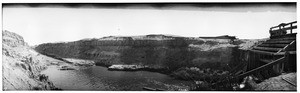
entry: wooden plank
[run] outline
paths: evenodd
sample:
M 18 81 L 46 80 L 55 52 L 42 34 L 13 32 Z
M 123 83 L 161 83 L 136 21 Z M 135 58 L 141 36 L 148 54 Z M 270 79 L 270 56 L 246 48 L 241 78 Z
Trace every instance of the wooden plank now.
M 297 23 L 297 21 L 293 21 L 295 22 L 285 23 L 282 25 L 281 26 L 285 26 Z M 271 27 L 270 29 L 278 28 L 279 26 L 273 26 L 275 27 Z
M 297 27 L 298 26 L 293 26 L 291 27 L 287 27 L 280 29 L 272 30 L 271 32 L 284 31 L 291 30 L 292 29 L 296 29 Z
M 298 52 L 294 51 L 286 51 L 290 54 L 296 54 Z M 280 52 L 275 54 L 273 55 L 285 55 L 285 52 Z
M 296 40 L 296 37 L 280 37 L 282 38 L 269 39 L 269 41 L 278 41 L 291 40 Z
M 250 75 L 256 72 L 264 69 L 268 67 L 270 67 L 279 63 L 284 62 L 283 59 L 284 61 L 285 57 L 282 57 L 278 59 L 266 64 L 259 67 L 251 70 L 242 74 L 237 76 L 237 78 L 242 78 L 246 76 Z
M 295 77 L 290 77 L 285 75 L 285 76 L 280 77 L 288 83 L 294 86 L 297 86 L 297 78 Z
M 295 44 L 296 42 L 296 40 L 293 40 L 293 41 L 282 49 L 283 50 L 278 51 L 278 53 L 281 52 L 286 51 L 295 50 L 297 50 L 292 48 L 297 46 Z
M 263 51 L 257 50 L 249 50 L 252 52 L 258 53 L 266 55 L 271 55 L 276 56 L 285 55 L 285 52 L 278 52 L 280 53 L 274 52 Z M 296 54 L 296 51 L 287 51 L 291 54 Z
M 268 51 L 277 52 L 281 50 L 282 49 L 284 48 L 277 48 L 263 47 L 254 47 L 255 50 L 259 50 Z
M 263 43 L 268 44 L 288 44 L 292 42 L 294 40 L 290 40 L 278 41 L 269 41 L 269 40 Z
M 296 37 L 297 33 L 291 33 L 289 34 L 282 35 L 278 36 L 270 36 L 271 39 L 274 39 L 288 37 Z
M 271 52 L 258 50 L 249 50 L 252 52 L 261 54 L 270 55 L 275 55 L 276 52 Z
M 283 50 L 288 50 L 294 46 L 292 45 L 296 46 L 295 43 L 296 45 L 296 40 L 293 41 L 288 45 L 283 48 Z
M 263 44 L 257 46 L 262 47 L 270 47 L 283 48 L 288 45 L 286 44 L 267 44 L 263 43 Z

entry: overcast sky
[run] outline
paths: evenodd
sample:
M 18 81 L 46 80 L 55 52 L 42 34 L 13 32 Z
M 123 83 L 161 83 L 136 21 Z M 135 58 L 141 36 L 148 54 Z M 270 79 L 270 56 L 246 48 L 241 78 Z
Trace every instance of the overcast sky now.
M 262 5 L 253 5 L 249 4 L 243 5 L 238 4 L 225 6 L 221 4 L 205 6 L 204 4 L 197 6 L 197 4 L 189 5 L 179 5 L 181 4 L 161 6 L 146 5 L 133 5 L 124 6 L 120 5 L 115 6 L 87 5 L 68 6 L 62 5 L 39 5 L 41 6 L 20 5 L 4 6 L 3 11 L 3 29 L 16 33 L 24 37 L 25 41 L 29 43 L 29 45 L 34 45 L 43 43 L 65 41 L 72 41 L 87 38 L 100 38 L 104 36 L 109 36 L 113 35 L 122 36 L 145 35 L 150 34 L 168 34 L 191 37 L 208 36 L 230 35 L 237 36 L 237 38 L 246 39 L 257 39 L 269 37 L 268 31 L 270 27 L 283 23 L 296 21 L 296 9 L 295 5 L 270 5 L 266 4 Z

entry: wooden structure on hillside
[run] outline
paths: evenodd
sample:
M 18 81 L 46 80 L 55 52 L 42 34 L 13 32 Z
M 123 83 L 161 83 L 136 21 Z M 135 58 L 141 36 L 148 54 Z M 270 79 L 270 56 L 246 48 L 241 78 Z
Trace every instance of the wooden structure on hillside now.
M 248 51 L 248 60 L 246 64 L 242 63 L 232 69 L 231 74 L 225 77 L 220 78 L 221 81 L 211 84 L 215 87 L 220 87 L 227 86 L 225 82 L 231 83 L 238 82 L 244 78 L 245 77 L 251 75 L 253 75 L 261 79 L 265 79 L 285 73 L 292 72 L 296 72 L 296 53 L 297 55 L 296 48 L 296 34 L 297 34 L 295 30 L 297 27 L 296 23 L 298 22 L 296 21 L 289 23 L 282 23 L 277 26 L 271 27 L 269 31 L 270 35 L 270 39 L 264 42 L 259 44 Z M 225 84 L 225 85 L 221 86 L 218 84 Z M 215 86 L 218 85 L 220 86 Z
M 256 76 L 257 77 L 264 79 L 274 76 L 280 75 L 281 73 L 290 72 L 296 72 L 296 53 L 297 55 L 296 48 L 296 34 L 295 29 L 297 28 L 296 21 L 289 23 L 282 23 L 277 26 L 271 27 L 269 31 L 270 35 L 270 39 L 252 48 L 249 52 L 250 54 L 249 59 L 247 64 L 247 68 L 246 72 L 239 75 L 238 74 L 239 79 L 252 74 Z

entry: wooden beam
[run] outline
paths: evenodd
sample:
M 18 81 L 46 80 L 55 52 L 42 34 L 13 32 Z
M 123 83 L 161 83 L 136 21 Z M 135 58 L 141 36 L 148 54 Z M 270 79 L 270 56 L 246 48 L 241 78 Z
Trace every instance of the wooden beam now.
M 282 57 L 269 63 L 259 67 L 251 70 L 242 74 L 237 76 L 237 78 L 242 78 L 249 75 L 261 70 L 266 68 L 269 67 L 270 67 L 279 63 L 284 62 L 283 59 L 284 61 L 285 57 Z
M 280 41 L 275 41 L 269 40 L 263 43 L 266 44 L 288 44 L 292 42 L 294 40 L 290 40 Z
M 295 22 L 285 23 L 285 25 L 280 25 L 283 26 L 291 25 L 297 23 L 297 21 L 293 21 Z M 273 26 L 275 27 L 271 27 L 270 29 L 275 29 L 273 28 L 281 27 L 279 26 Z
M 252 52 L 261 54 L 270 55 L 277 55 L 275 53 L 277 52 L 271 52 L 258 50 L 249 50 Z
M 280 53 L 276 53 L 273 55 L 285 55 L 285 52 L 278 52 Z M 285 51 L 288 52 L 290 54 L 296 54 L 298 52 L 294 51 Z
M 290 36 L 288 37 L 284 37 L 272 39 L 267 40 L 269 41 L 278 41 L 291 40 L 296 40 L 296 37 L 294 36 Z
M 288 44 L 262 44 L 257 46 L 261 47 L 272 47 L 283 48 Z
M 259 50 L 268 51 L 277 52 L 281 50 L 283 48 L 277 48 L 263 47 L 254 47 L 255 50 Z
M 291 26 L 293 27 L 288 27 L 280 29 L 272 30 L 270 31 L 272 32 L 281 31 L 285 31 L 293 29 L 296 29 L 298 27 L 296 26 Z

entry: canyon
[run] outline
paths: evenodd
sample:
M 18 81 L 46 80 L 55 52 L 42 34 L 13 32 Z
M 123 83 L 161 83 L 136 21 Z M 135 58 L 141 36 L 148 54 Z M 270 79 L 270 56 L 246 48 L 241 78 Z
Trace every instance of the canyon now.
M 61 90 L 61 88 L 68 90 L 73 90 L 73 83 L 78 80 L 81 82 L 93 81 L 99 81 L 97 86 L 93 85 L 83 85 L 77 84 L 78 88 L 84 90 L 88 89 L 99 90 L 142 90 L 144 86 L 156 87 L 165 90 L 211 90 L 210 84 L 233 72 L 232 70 L 241 64 L 246 64 L 248 55 L 247 50 L 265 40 L 263 39 L 252 40 L 240 39 L 234 39 L 230 36 L 224 36 L 204 38 L 194 37 L 185 37 L 165 35 L 151 35 L 124 37 L 116 36 L 102 37 L 104 38 L 83 39 L 78 41 L 68 42 L 46 43 L 33 47 L 28 46 L 22 37 L 12 32 L 7 31 L 3 31 L 3 80 L 3 90 Z M 110 85 L 115 79 L 126 80 L 134 77 L 139 81 L 128 81 L 128 83 L 134 83 L 122 88 L 124 82 L 120 82 L 115 85 Z M 75 81 L 66 82 L 68 79 L 75 80 Z M 90 72 L 94 74 L 87 78 Z M 114 77 L 108 78 L 105 81 L 105 77 Z M 97 84 L 90 82 L 87 84 Z M 148 82 L 146 83 L 136 83 L 138 82 Z M 73 75 L 82 77 L 75 77 Z
M 169 72 L 174 71 L 182 67 L 188 67 L 209 68 L 219 70 L 229 70 L 235 66 L 235 64 L 239 63 L 244 60 L 244 55 L 243 51 L 248 49 L 259 42 L 259 40 L 254 41 L 249 40 L 245 40 L 226 38 L 227 36 L 220 36 L 221 38 L 212 38 L 206 39 L 194 37 L 186 37 L 172 36 L 157 34 L 159 35 L 154 34 L 150 35 L 140 36 L 122 37 L 112 36 L 100 38 L 87 39 L 71 42 L 47 43 L 36 46 L 35 49 L 38 52 L 45 55 L 49 55 L 61 58 L 74 58 L 92 60 L 94 61 L 96 65 L 108 67 L 114 65 L 134 65 L 146 67 L 153 70 L 159 70 Z
M 205 83 L 212 83 L 217 81 L 233 72 L 234 68 L 238 67 L 242 64 L 246 64 L 248 55 L 247 50 L 259 43 L 264 41 L 264 39 L 249 40 L 245 39 L 238 39 L 233 36 L 223 35 L 225 36 L 211 37 L 183 37 L 171 35 L 155 34 L 149 34 L 151 35 L 131 36 L 111 36 L 100 38 L 93 38 L 70 42 L 47 43 L 41 44 L 35 47 L 35 50 L 42 54 L 54 57 L 59 59 L 68 58 L 74 58 L 94 61 L 96 66 L 102 66 L 106 67 L 111 71 L 147 71 L 163 73 L 180 80 L 201 81 L 205 81 Z M 242 71 L 243 68 L 237 69 Z

